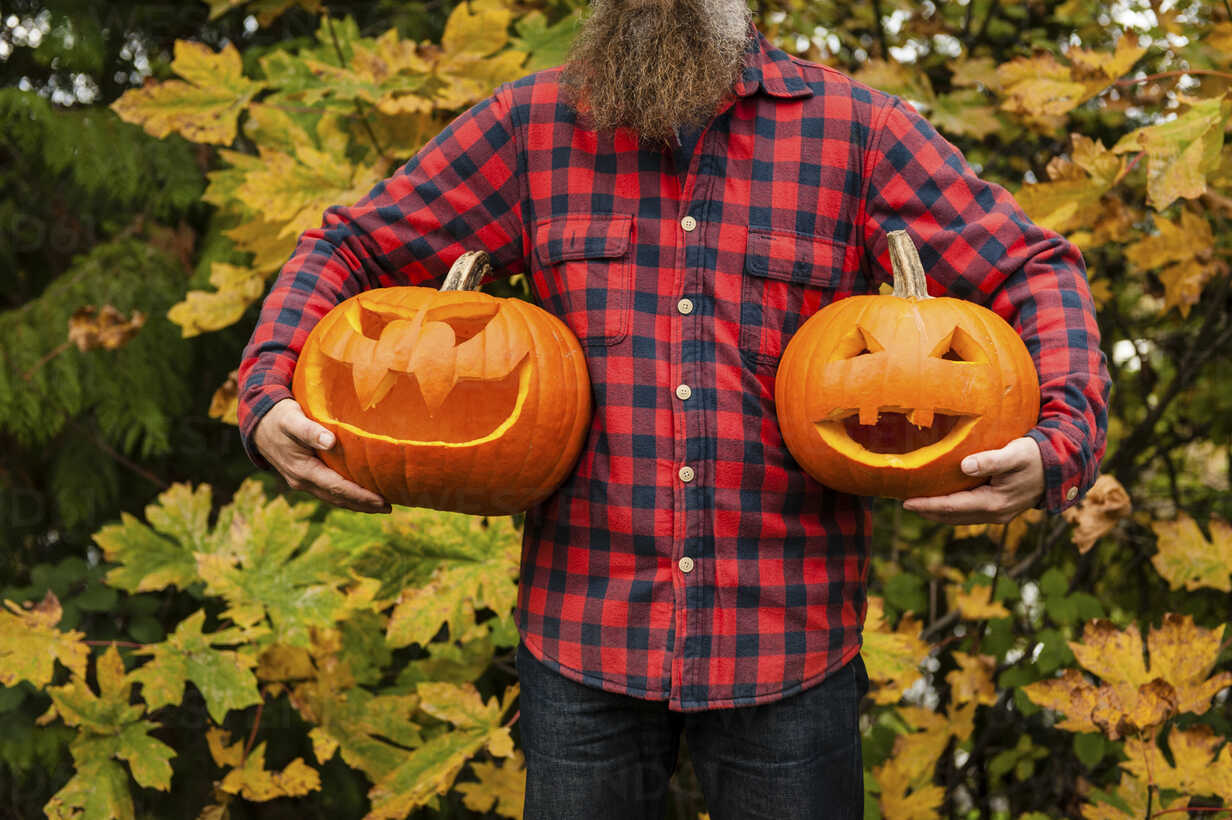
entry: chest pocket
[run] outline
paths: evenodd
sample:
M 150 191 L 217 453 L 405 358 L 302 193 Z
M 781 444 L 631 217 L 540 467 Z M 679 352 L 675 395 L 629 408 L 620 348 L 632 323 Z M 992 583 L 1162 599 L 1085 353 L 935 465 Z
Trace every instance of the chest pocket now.
M 787 343 L 802 323 L 820 308 L 837 298 L 850 295 L 852 282 L 844 277 L 845 247 L 826 238 L 777 230 L 749 229 L 742 286 L 740 339 L 741 352 L 749 365 L 761 369 L 775 369 Z
M 537 296 L 544 308 L 562 318 L 584 346 L 610 346 L 621 342 L 629 333 L 632 310 L 632 263 L 630 249 L 633 222 L 632 215 L 614 215 L 608 216 L 580 215 L 553 218 L 536 223 L 534 244 L 535 266 L 532 277 Z

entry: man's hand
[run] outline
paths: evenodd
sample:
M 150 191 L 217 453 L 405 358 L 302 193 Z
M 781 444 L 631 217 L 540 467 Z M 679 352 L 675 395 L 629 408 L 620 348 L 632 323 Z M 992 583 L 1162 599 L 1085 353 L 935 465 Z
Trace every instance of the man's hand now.
M 976 453 L 966 457 L 961 466 L 964 474 L 989 478 L 988 482 L 972 489 L 943 496 L 906 499 L 902 507 L 935 521 L 956 524 L 1007 523 L 1018 513 L 1035 505 L 1041 499 L 1044 489 L 1044 477 L 1042 459 L 1036 442 L 1027 436 L 1012 441 L 1001 449 Z
M 307 418 L 296 401 L 288 398 L 277 402 L 261 420 L 254 432 L 253 443 L 259 451 L 282 476 L 292 489 L 305 491 L 328 503 L 361 512 L 388 513 L 391 507 L 382 497 L 346 479 L 328 467 L 318 458 L 316 451 L 330 449 L 335 443 L 334 433 Z

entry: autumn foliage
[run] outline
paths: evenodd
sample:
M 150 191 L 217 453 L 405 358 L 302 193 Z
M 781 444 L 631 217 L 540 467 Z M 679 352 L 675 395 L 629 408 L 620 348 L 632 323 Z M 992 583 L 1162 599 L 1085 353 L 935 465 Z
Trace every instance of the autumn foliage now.
M 324 208 L 355 200 L 495 85 L 564 59 L 582 0 L 332 4 L 325 0 L 216 0 L 195 4 L 22 0 L 0 23 L 0 232 L 0 599 L 0 805 L 22 817 L 133 818 L 139 816 L 520 817 L 523 778 L 512 655 L 520 522 L 398 508 L 386 518 L 328 509 L 253 472 L 235 437 L 235 364 L 263 293 L 302 230 L 318 225 Z M 1072 818 L 1227 817 L 1232 814 L 1232 638 L 1226 627 L 1232 583 L 1232 401 L 1228 365 L 1232 342 L 1232 6 L 1222 0 L 935 0 L 787 0 L 754 3 L 760 28 L 786 51 L 835 66 L 913 103 L 988 177 L 1009 187 L 1033 219 L 1066 235 L 1083 250 L 1115 386 L 1103 476 L 1080 505 L 1057 517 L 1029 511 L 1005 526 L 951 527 L 926 523 L 890 501 L 879 504 L 863 653 L 874 684 L 862 715 L 867 818 Z M 669 800 L 675 820 L 696 819 L 705 808 L 685 755 Z M 518 278 L 497 285 L 499 296 L 530 296 Z

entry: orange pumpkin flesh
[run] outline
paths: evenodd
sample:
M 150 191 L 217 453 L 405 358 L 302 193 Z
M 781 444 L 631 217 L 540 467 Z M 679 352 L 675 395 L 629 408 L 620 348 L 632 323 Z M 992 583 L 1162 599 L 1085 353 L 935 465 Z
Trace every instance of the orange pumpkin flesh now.
M 320 456 L 334 471 L 398 504 L 489 515 L 520 512 L 540 502 L 560 485 L 579 454 L 590 422 L 591 394 L 583 353 L 575 337 L 559 319 L 526 302 L 467 291 L 435 291 L 427 288 L 399 287 L 368 290 L 336 306 L 311 331 L 298 360 L 292 392 L 306 414 L 335 433 L 337 445 Z
M 919 269 L 920 282 L 909 285 L 900 257 L 903 239 L 914 257 L 914 248 L 905 235 L 892 241 L 897 295 L 850 297 L 826 306 L 805 322 L 785 348 L 775 382 L 777 415 L 788 451 L 807 472 L 824 485 L 849 493 L 902 498 L 948 494 L 977 485 L 984 479 L 967 477 L 958 466 L 966 455 L 999 447 L 1031 430 L 1039 413 L 1039 379 L 1033 362 L 1019 335 L 994 312 L 965 300 L 927 297 Z M 918 269 L 918 256 L 909 264 Z

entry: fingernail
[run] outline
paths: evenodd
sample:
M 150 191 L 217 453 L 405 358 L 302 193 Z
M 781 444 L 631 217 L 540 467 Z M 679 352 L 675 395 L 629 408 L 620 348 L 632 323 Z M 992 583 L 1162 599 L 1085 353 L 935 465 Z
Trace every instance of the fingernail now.
M 328 449 L 332 447 L 334 443 L 334 437 L 331 433 L 325 432 L 318 435 L 318 442 L 321 447 L 325 449 Z
M 975 474 L 978 470 L 978 463 L 976 459 L 972 457 L 968 457 L 962 460 L 961 467 L 962 471 L 967 474 Z

